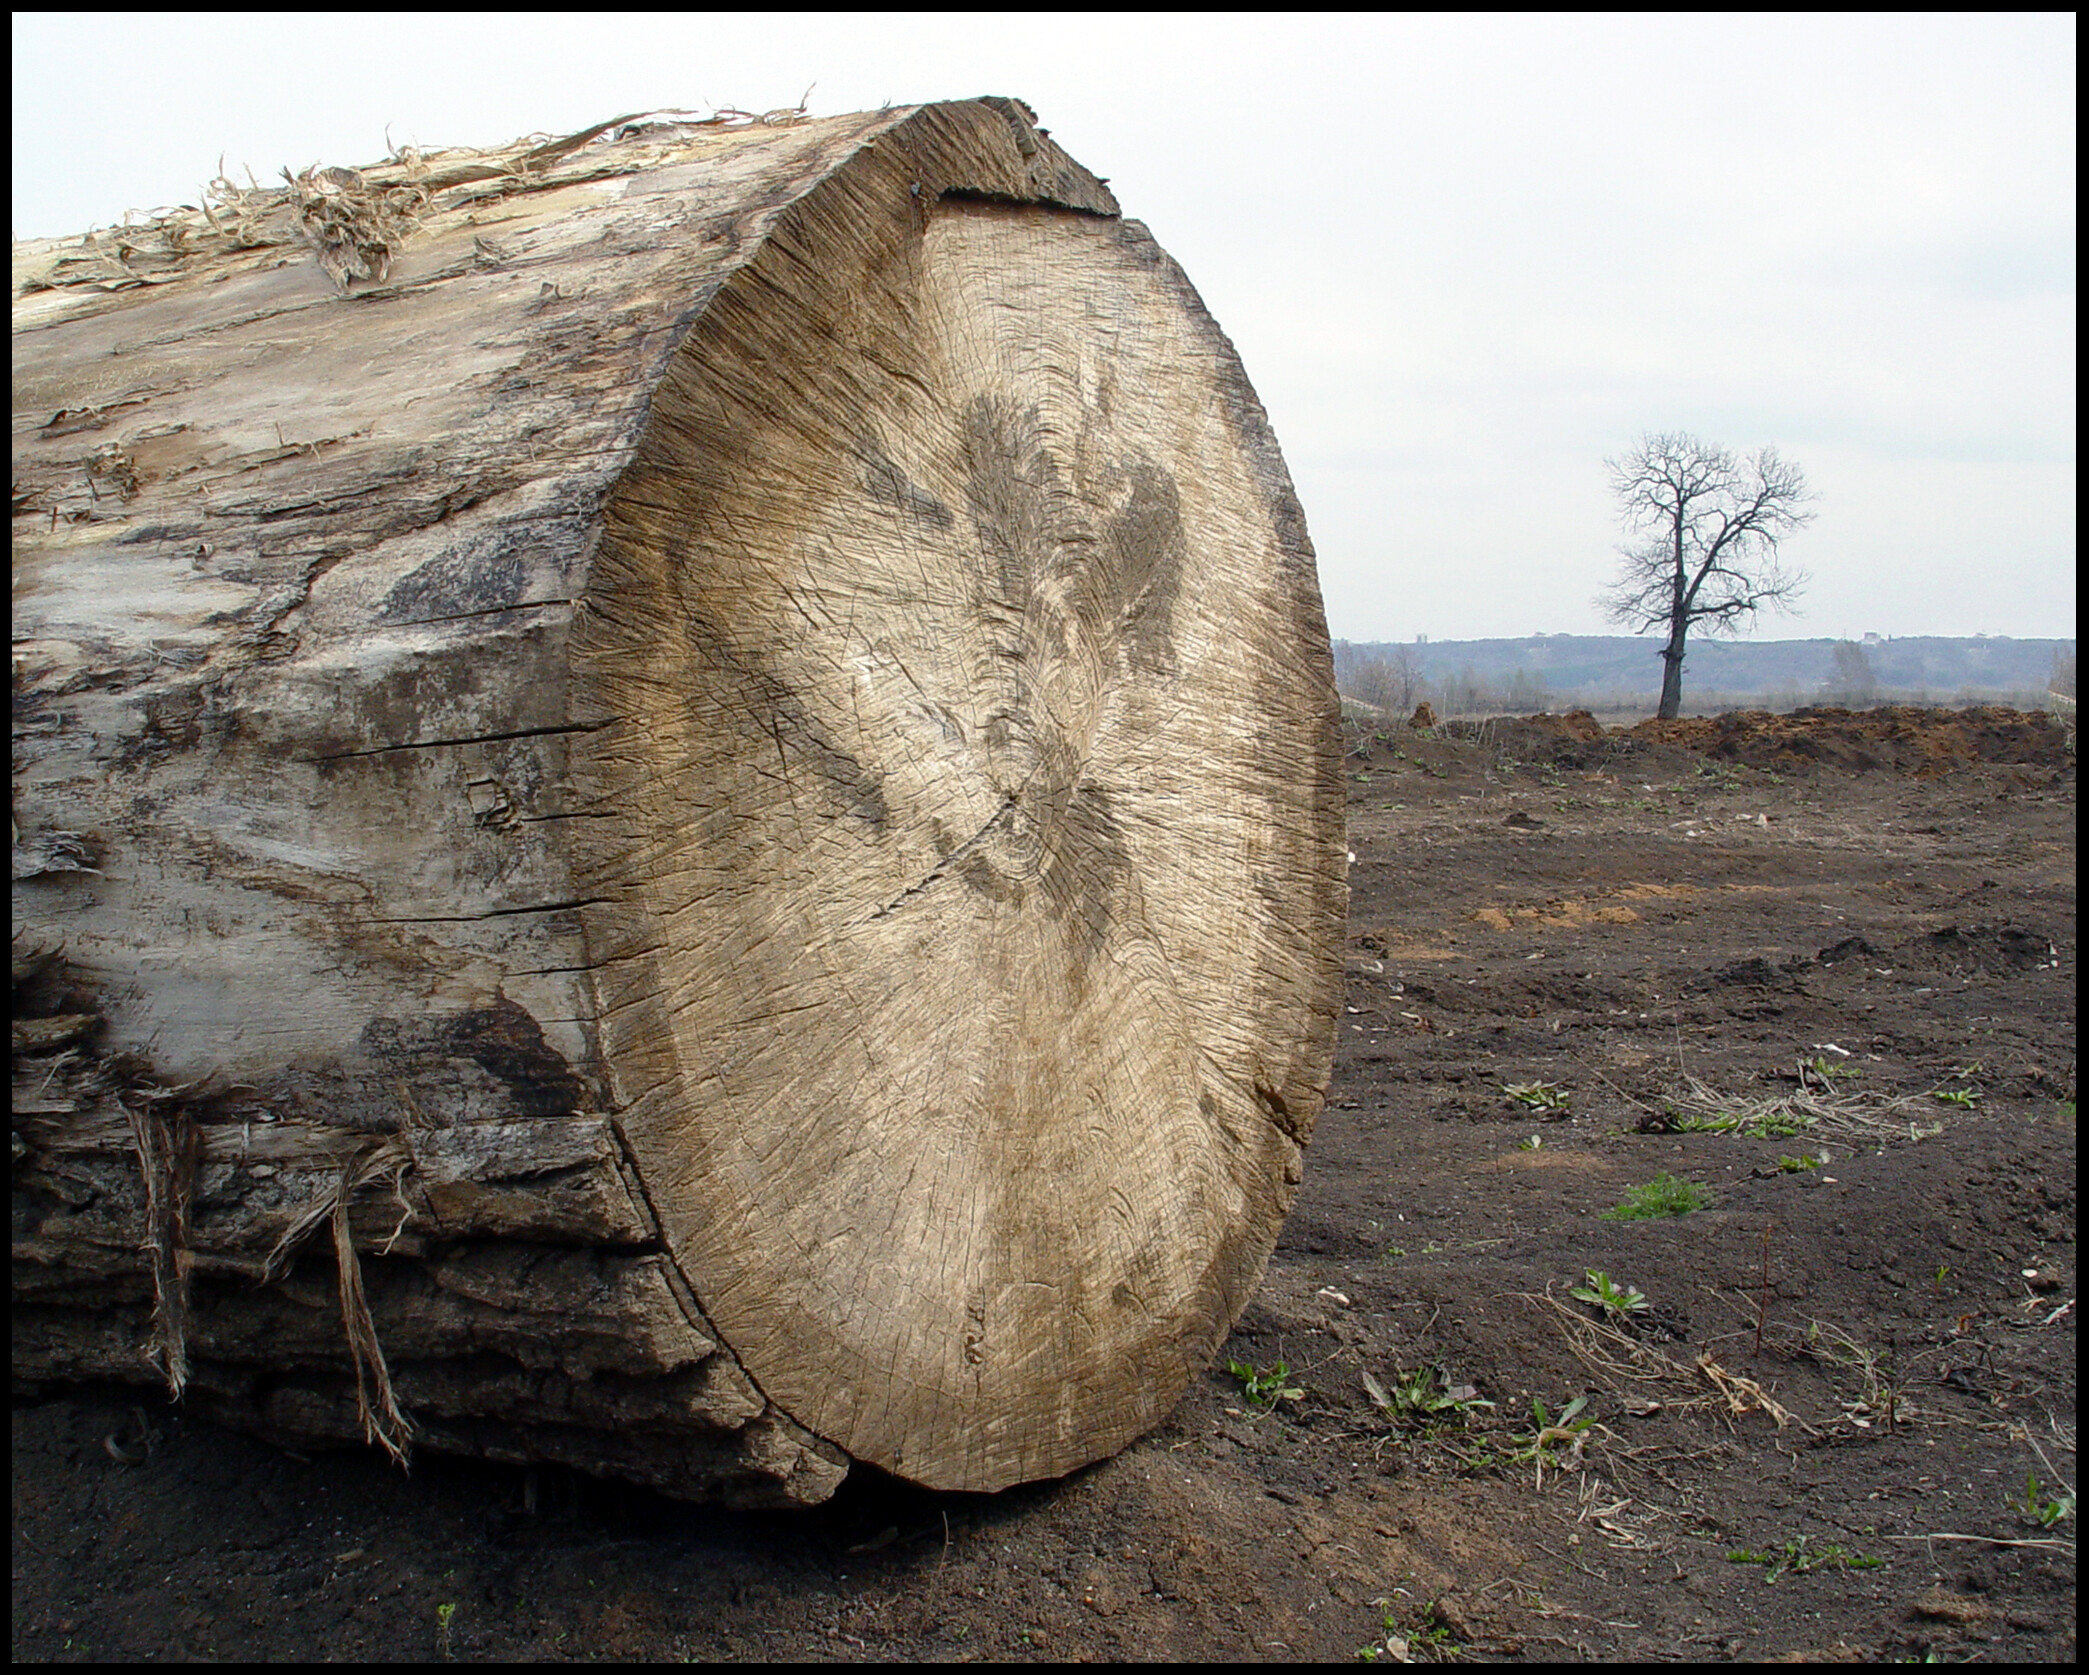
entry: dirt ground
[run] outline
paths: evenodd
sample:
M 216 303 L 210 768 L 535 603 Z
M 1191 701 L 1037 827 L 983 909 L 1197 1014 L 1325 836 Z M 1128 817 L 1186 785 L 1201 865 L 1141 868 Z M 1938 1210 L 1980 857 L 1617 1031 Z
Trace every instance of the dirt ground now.
M 802 1515 L 723 1514 L 565 1475 L 421 1457 L 406 1477 L 367 1452 L 299 1459 L 205 1425 L 136 1390 L 92 1389 L 15 1405 L 13 1653 L 16 1659 L 1452 1660 L 2071 1660 L 2075 1645 L 2075 768 L 2053 725 L 2008 711 L 1702 719 L 1611 734 L 1569 717 L 1359 737 L 1349 760 L 1353 896 L 1347 1004 L 1331 1098 L 1266 1284 L 1216 1365 L 1164 1427 L 1104 1465 L 992 1498 L 929 1496 L 859 1472 L 828 1507 Z M 1651 1220 L 1605 1217 L 1661 1176 L 1683 1182 Z M 1605 1275 L 1613 1306 L 1576 1299 Z

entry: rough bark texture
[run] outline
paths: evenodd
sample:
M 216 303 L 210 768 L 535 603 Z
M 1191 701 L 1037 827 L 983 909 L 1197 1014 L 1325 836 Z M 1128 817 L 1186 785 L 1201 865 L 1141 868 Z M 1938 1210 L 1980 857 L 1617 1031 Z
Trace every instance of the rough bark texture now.
M 990 1489 L 1097 1459 L 1161 1418 L 1247 1301 L 1289 1202 L 1328 1072 L 1344 893 L 1333 687 L 1310 549 L 1275 443 L 1236 358 L 1175 266 L 1012 100 L 985 100 L 759 128 L 628 124 L 509 152 L 394 159 L 71 246 L 17 246 L 15 467 L 16 1379 L 165 1376 L 237 1421 L 288 1438 L 355 1437 L 574 1463 L 685 1493 L 772 1504 L 822 1499 L 854 1457 L 938 1487 Z

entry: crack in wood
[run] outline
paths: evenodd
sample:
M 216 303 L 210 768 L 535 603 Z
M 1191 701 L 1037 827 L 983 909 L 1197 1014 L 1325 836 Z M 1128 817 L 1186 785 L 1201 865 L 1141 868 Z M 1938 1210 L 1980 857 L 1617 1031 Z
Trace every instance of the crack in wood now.
M 918 883 L 908 888 L 869 916 L 870 920 L 884 919 L 889 916 L 910 899 L 920 894 L 948 873 L 950 868 L 981 844 L 997 829 L 1006 826 L 1018 804 L 1018 796 L 1008 795 L 999 810 L 978 832 L 944 856 Z
M 398 925 L 410 924 L 467 923 L 493 918 L 553 912 L 607 904 L 609 898 L 582 898 L 538 905 L 490 909 L 474 914 L 433 916 L 412 916 L 400 918 L 381 918 L 370 922 Z
M 310 762 L 328 762 L 380 755 L 398 751 L 443 748 L 481 743 L 502 742 L 532 737 L 595 733 L 615 724 L 615 718 L 598 722 L 561 724 L 546 727 L 453 738 L 417 741 L 328 754 L 303 760 Z

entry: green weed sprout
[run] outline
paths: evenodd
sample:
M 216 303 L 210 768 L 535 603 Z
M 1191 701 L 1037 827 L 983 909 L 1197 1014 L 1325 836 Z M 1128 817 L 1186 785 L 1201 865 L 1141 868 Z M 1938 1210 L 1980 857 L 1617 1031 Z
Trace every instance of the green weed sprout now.
M 1647 1311 L 1650 1305 L 1644 1293 L 1614 1281 L 1602 1270 L 1585 1271 L 1586 1285 L 1571 1288 L 1570 1297 L 1598 1306 L 1610 1318 L 1622 1320 Z
M 1366 1370 L 1361 1376 L 1367 1395 L 1386 1417 L 1394 1422 L 1432 1426 L 1447 1419 L 1462 1423 L 1467 1415 L 1482 1409 L 1491 1409 L 1495 1404 L 1478 1396 L 1476 1388 L 1470 1385 L 1449 1386 L 1441 1383 L 1436 1369 L 1427 1367 L 1397 1376 L 1390 1390 Z
M 1538 1487 L 1542 1490 L 1544 1469 L 1563 1470 L 1569 1462 L 1578 1461 L 1597 1427 L 1593 1416 L 1583 1413 L 1589 1401 L 1587 1394 L 1574 1398 L 1555 1416 L 1550 1414 L 1542 1400 L 1534 1396 L 1531 1403 L 1534 1422 L 1532 1431 L 1511 1437 L 1512 1449 L 1507 1458 L 1513 1463 L 1534 1465 Z M 1564 1459 L 1556 1450 L 1563 1444 L 1566 1450 Z
M 2049 1495 L 2045 1493 L 2034 1471 L 2027 1471 L 2026 1487 L 2022 1499 L 2012 1499 L 2009 1504 L 2032 1523 L 2040 1527 L 2049 1529 L 2074 1517 L 2076 1500 L 2075 1492 L 2065 1490 Z
M 1504 1085 L 1501 1090 L 1506 1098 L 1525 1109 L 1548 1112 L 1564 1112 L 1570 1109 L 1571 1096 L 1569 1092 L 1554 1084 L 1542 1082 Z
M 1837 1080 L 1852 1080 L 1860 1078 L 1864 1074 L 1860 1066 L 1839 1064 L 1822 1055 L 1805 1062 L 1803 1068 L 1827 1083 Z
M 1244 1397 L 1251 1405 L 1266 1411 L 1272 1410 L 1278 1401 L 1299 1401 L 1305 1394 L 1304 1388 L 1289 1386 L 1290 1370 L 1285 1362 L 1280 1361 L 1266 1371 L 1240 1361 L 1228 1361 L 1228 1373 L 1241 1384 Z

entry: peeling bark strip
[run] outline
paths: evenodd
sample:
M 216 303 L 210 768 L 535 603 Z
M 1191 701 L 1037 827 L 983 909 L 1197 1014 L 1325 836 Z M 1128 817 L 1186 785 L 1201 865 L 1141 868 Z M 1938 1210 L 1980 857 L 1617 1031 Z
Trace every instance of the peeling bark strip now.
M 1070 1470 L 1161 1420 L 1246 1304 L 1292 1196 L 1330 1067 L 1345 892 L 1334 694 L 1310 544 L 1269 426 L 1232 351 L 1177 268 L 1015 100 L 982 100 L 744 128 L 628 120 L 563 141 L 317 172 L 84 244 L 16 246 L 15 519 L 16 1379 L 181 1376 L 191 1400 L 264 1433 L 561 1460 L 688 1495 L 787 1505 L 830 1495 L 852 1457 L 936 1487 L 982 1490 Z

